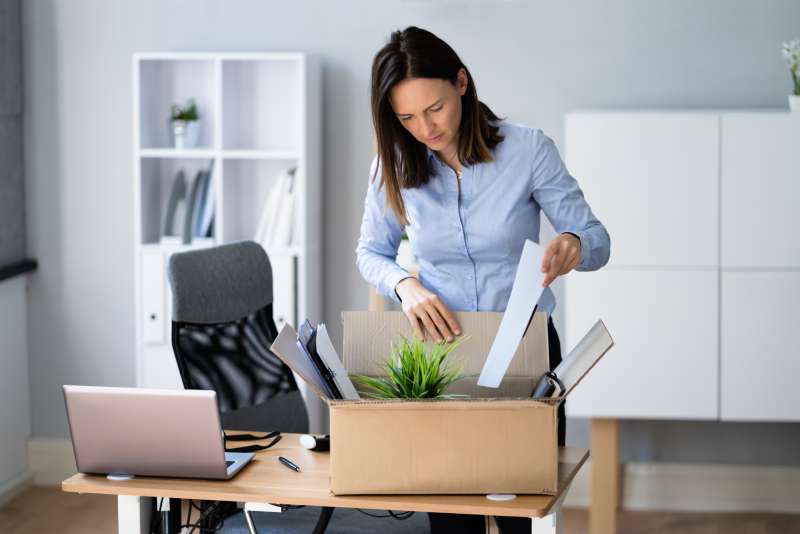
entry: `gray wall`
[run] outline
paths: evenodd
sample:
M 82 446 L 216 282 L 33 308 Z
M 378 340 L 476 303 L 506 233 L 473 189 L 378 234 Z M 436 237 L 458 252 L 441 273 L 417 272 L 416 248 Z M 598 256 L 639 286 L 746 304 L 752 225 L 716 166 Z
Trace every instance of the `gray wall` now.
M 25 158 L 28 190 L 29 254 L 40 259 L 40 273 L 32 280 L 30 305 L 33 427 L 37 436 L 65 436 L 66 429 L 58 386 L 66 382 L 130 385 L 134 382 L 133 249 L 131 150 L 131 54 L 135 51 L 186 51 L 299 50 L 321 55 L 324 65 L 325 321 L 338 331 L 340 310 L 366 308 L 366 286 L 357 275 L 353 257 L 372 148 L 368 93 L 370 59 L 392 30 L 414 23 L 432 30 L 452 44 L 473 72 L 482 99 L 510 120 L 540 127 L 561 145 L 565 112 L 580 108 L 785 108 L 790 85 L 780 54 L 780 44 L 800 32 L 800 3 L 793 0 L 763 1 L 632 0 L 599 2 L 584 0 L 571 2 L 467 0 L 300 1 L 292 2 L 184 0 L 124 2 L 31 0 L 24 6 L 25 94 Z M 797 425 L 632 422 L 624 424 L 623 449 L 626 459 L 758 463 L 767 447 L 773 463 L 796 463 Z M 571 423 L 570 441 L 584 444 L 588 438 L 586 422 Z
M 22 41 L 20 0 L 0 0 L 0 267 L 23 260 L 25 256 L 25 229 L 22 133 Z

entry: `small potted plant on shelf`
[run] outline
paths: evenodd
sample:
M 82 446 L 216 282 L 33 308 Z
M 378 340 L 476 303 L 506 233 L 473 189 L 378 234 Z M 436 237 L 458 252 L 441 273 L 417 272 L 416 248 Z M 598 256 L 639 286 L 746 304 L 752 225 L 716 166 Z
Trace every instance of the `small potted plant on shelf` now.
M 170 119 L 170 124 L 174 147 L 178 149 L 192 148 L 196 146 L 199 138 L 199 116 L 197 106 L 194 100 L 190 99 L 185 106 L 175 105 L 171 106 Z
M 789 94 L 789 106 L 792 111 L 800 111 L 800 38 L 797 38 L 787 43 L 784 43 L 782 48 L 783 56 L 789 68 L 793 83 L 793 94 Z
M 382 399 L 404 399 L 459 398 L 466 395 L 445 394 L 447 388 L 462 377 L 459 370 L 451 369 L 445 365 L 445 360 L 465 338 L 447 343 L 428 344 L 417 338 L 401 337 L 400 342 L 392 345 L 392 356 L 384 362 L 383 369 L 387 372 L 385 377 L 354 376 L 355 380 L 365 388 L 364 394 L 368 397 Z

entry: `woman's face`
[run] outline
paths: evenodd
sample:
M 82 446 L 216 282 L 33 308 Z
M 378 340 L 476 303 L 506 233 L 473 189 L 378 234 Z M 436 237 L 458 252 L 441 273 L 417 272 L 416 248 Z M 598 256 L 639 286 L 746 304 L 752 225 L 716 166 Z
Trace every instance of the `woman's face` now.
M 467 77 L 464 69 L 460 69 L 456 85 L 447 80 L 431 78 L 407 78 L 393 87 L 390 94 L 391 105 L 400 123 L 419 141 L 435 151 L 451 152 L 457 148 L 458 135 L 462 112 L 461 97 L 465 94 L 467 87 Z

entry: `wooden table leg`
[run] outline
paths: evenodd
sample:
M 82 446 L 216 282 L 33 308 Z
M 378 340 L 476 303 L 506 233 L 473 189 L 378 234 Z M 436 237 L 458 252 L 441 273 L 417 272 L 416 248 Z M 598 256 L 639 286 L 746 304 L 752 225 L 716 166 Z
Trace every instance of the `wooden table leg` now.
M 619 455 L 619 443 L 618 420 L 614 419 L 592 419 L 591 440 L 591 463 L 592 467 L 590 521 L 590 534 L 615 534 L 617 526 L 617 512 L 619 508 L 620 482 Z

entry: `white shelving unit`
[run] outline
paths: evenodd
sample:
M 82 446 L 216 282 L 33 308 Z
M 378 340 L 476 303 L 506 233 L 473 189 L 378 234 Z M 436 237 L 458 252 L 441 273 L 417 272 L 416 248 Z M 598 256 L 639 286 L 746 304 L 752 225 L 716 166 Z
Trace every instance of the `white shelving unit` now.
M 274 273 L 275 317 L 279 330 L 286 321 L 294 325 L 304 318 L 321 319 L 321 221 L 320 217 L 321 165 L 321 99 L 319 66 L 313 58 L 301 53 L 136 53 L 133 58 L 133 163 L 135 216 L 137 385 L 141 387 L 182 387 L 171 347 L 171 297 L 166 275 L 167 260 L 175 252 L 253 238 L 269 191 L 280 173 L 290 167 L 296 167 L 294 187 L 294 230 L 291 244 L 269 251 Z M 212 237 L 194 239 L 188 244 L 176 244 L 176 239 L 162 240 L 163 219 L 176 172 L 183 169 L 188 180 L 211 166 L 214 216 Z M 170 105 L 183 103 L 194 98 L 201 116 L 197 148 L 173 149 L 169 124 Z M 321 410 L 312 402 L 309 408 L 313 430 L 320 420 Z

